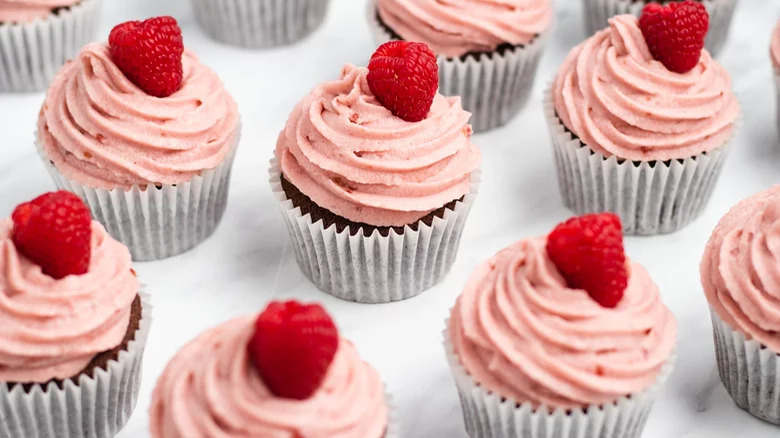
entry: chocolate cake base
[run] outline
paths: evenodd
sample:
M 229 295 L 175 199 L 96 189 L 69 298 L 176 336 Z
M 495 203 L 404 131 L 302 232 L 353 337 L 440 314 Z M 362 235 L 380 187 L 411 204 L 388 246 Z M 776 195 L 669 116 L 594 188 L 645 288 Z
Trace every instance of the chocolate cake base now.
M 356 235 L 362 230 L 363 235 L 368 237 L 376 230 L 383 236 L 388 236 L 391 229 L 395 230 L 399 234 L 403 233 L 404 227 L 381 227 L 363 223 L 357 223 L 336 214 L 318 205 L 291 183 L 287 181 L 283 175 L 280 176 L 281 184 L 287 198 L 292 201 L 294 206 L 300 209 L 303 215 L 309 214 L 312 219 L 312 223 L 322 220 L 325 228 L 335 225 L 336 229 L 339 233 L 348 228 L 350 235 Z M 407 225 L 413 230 L 417 231 L 419 224 L 422 223 L 429 226 L 432 224 L 434 217 L 442 218 L 446 210 L 454 210 L 456 203 L 463 200 L 463 196 L 432 212 L 415 222 Z

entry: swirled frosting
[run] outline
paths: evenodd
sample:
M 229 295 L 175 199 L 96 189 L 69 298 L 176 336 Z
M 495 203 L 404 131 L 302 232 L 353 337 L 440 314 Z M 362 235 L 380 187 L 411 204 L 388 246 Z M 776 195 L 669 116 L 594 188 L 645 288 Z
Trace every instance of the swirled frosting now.
M 5 22 L 25 23 L 48 17 L 56 8 L 62 7 L 73 6 L 82 0 L 0 0 L 0 23 Z
M 488 390 L 519 403 L 529 402 L 535 407 L 562 408 L 567 409 L 614 402 L 619 398 L 648 389 L 656 380 L 663 366 L 673 352 L 676 340 L 676 322 L 670 310 L 662 303 L 657 287 L 639 264 L 630 263 L 630 278 L 624 296 L 615 309 L 603 308 L 583 290 L 570 289 L 547 255 L 545 236 L 519 242 L 503 250 L 475 271 L 452 311 L 449 330 L 455 353 L 470 376 Z
M 92 254 L 88 272 L 82 275 L 71 275 L 58 280 L 42 273 L 41 268 L 19 253 L 12 241 L 13 222 L 9 218 L 0 221 L 0 328 L 0 382 L 43 383 L 53 379 L 61 380 L 76 376 L 86 367 L 95 355 L 115 348 L 122 342 L 128 327 L 132 303 L 139 291 L 139 283 L 131 268 L 131 257 L 127 248 L 112 238 L 98 222 L 92 222 Z
M 388 426 L 388 409 L 384 396 L 384 389 L 377 372 L 359 358 L 357 351 L 351 343 L 342 339 L 334 359 L 320 389 L 310 398 L 302 401 L 277 397 L 268 390 L 248 357 L 247 345 L 254 331 L 254 317 L 240 317 L 203 333 L 176 354 L 160 378 L 154 391 L 150 410 L 152 438 L 270 437 L 345 438 L 381 438 Z
M 780 21 L 775 28 L 772 35 L 771 46 L 771 56 L 775 69 L 780 69 Z
M 204 171 L 215 167 L 223 161 L 237 140 L 239 119 L 236 103 L 224 88 L 216 73 L 199 62 L 193 53 L 185 50 L 183 57 L 184 79 L 181 89 L 167 98 L 158 98 L 147 94 L 130 81 L 113 62 L 106 44 L 91 44 L 82 49 L 76 60 L 65 65 L 50 86 L 38 121 L 38 139 L 48 157 L 65 176 L 95 188 L 128 188 L 134 184 L 175 184 L 185 182 Z
M 542 33 L 551 25 L 553 12 L 551 0 L 378 0 L 377 6 L 379 15 L 383 22 L 405 40 L 426 42 L 435 53 L 449 57 L 459 57 L 470 52 L 492 52 L 501 44 L 521 45 L 529 43 L 533 38 Z
M 427 119 L 414 123 L 405 121 L 395 116 L 378 102 L 369 89 L 366 79 L 367 69 L 346 65 L 339 80 L 319 85 L 294 109 L 278 139 L 276 153 L 284 177 L 320 206 L 352 221 L 377 226 L 401 226 L 412 223 L 469 192 L 471 175 L 480 165 L 481 153 L 471 142 L 470 114 L 462 109 L 459 98 L 436 95 Z
M 627 14 L 610 18 L 610 26 L 574 48 L 564 62 L 553 85 L 554 107 L 563 124 L 593 150 L 604 155 L 638 161 L 685 159 L 724 145 L 732 135 L 740 107 L 732 91 L 729 74 L 704 49 L 697 67 L 685 74 L 674 73 L 652 57 L 635 17 Z
M 703 287 L 710 305 L 727 324 L 780 354 L 780 185 L 743 200 L 723 217 L 715 229 L 706 247 L 700 268 Z

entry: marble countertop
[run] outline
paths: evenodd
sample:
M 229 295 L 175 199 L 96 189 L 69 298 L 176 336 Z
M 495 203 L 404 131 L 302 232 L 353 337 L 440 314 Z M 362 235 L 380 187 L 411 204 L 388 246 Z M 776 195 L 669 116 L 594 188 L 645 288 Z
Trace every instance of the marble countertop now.
M 294 47 L 265 51 L 244 51 L 213 43 L 197 28 L 187 0 L 106 1 L 101 38 L 106 39 L 112 23 L 170 13 L 180 20 L 188 47 L 195 50 L 205 63 L 215 68 L 238 101 L 244 125 L 242 142 L 238 151 L 227 213 L 215 236 L 191 252 L 163 261 L 135 265 L 154 302 L 154 324 L 146 352 L 142 393 L 136 411 L 120 438 L 147 438 L 148 409 L 152 388 L 170 357 L 180 346 L 203 330 L 238 315 L 261 310 L 270 299 L 296 299 L 322 302 L 334 316 L 344 336 L 353 340 L 364 358 L 379 370 L 395 400 L 405 437 L 466 437 L 456 392 L 441 346 L 441 334 L 448 311 L 474 266 L 514 240 L 547 232 L 552 226 L 570 216 L 559 198 L 551 150 L 541 110 L 542 93 L 568 50 L 584 37 L 579 0 L 557 0 L 557 27 L 541 66 L 533 96 L 525 111 L 504 128 L 473 138 L 484 150 L 483 185 L 465 232 L 458 259 L 451 273 L 441 284 L 416 298 L 399 303 L 372 306 L 343 302 L 318 291 L 298 270 L 283 221 L 269 190 L 266 168 L 278 134 L 295 103 L 317 83 L 336 77 L 344 63 L 365 64 L 374 48 L 365 21 L 365 0 L 334 0 L 326 24 L 310 38 Z M 698 263 L 707 239 L 719 218 L 740 199 L 780 181 L 780 148 L 775 131 L 774 91 L 768 49 L 770 32 L 780 13 L 780 1 L 743 0 L 739 6 L 732 35 L 720 59 L 733 76 L 734 87 L 744 107 L 744 122 L 713 198 L 703 216 L 681 232 L 666 236 L 627 239 L 628 254 L 648 269 L 679 322 L 679 356 L 676 369 L 661 392 L 644 434 L 644 438 L 777 438 L 780 429 L 749 416 L 734 405 L 717 377 L 708 310 L 698 279 Z M 43 93 L 0 96 L 0 125 L 5 138 L 0 149 L 0 214 L 9 215 L 15 205 L 54 188 L 33 148 L 33 132 Z

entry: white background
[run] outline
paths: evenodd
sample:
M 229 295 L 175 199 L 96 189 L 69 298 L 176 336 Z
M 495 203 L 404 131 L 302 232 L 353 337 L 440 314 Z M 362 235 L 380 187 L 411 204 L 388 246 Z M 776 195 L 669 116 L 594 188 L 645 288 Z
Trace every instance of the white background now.
M 353 340 L 366 360 L 378 368 L 397 404 L 404 437 L 465 437 L 456 392 L 441 348 L 441 332 L 449 309 L 474 266 L 514 240 L 545 233 L 570 215 L 560 201 L 551 151 L 541 109 L 542 93 L 568 50 L 584 37 L 579 0 L 557 0 L 557 26 L 538 74 L 533 97 L 524 112 L 504 128 L 473 137 L 484 153 L 482 189 L 465 231 L 458 261 L 443 283 L 416 298 L 399 303 L 373 306 L 341 302 L 318 291 L 305 279 L 296 266 L 285 227 L 269 189 L 266 169 L 278 134 L 294 104 L 319 82 L 336 78 L 344 62 L 365 65 L 374 48 L 365 21 L 365 0 L 333 0 L 327 23 L 310 38 L 292 47 L 266 51 L 246 51 L 212 43 L 196 26 L 187 0 L 107 0 L 100 39 L 105 41 L 112 24 L 169 13 L 181 21 L 186 45 L 217 71 L 238 102 L 243 120 L 243 139 L 237 155 L 227 212 L 216 235 L 193 251 L 165 261 L 135 264 L 154 301 L 154 324 L 146 351 L 145 378 L 138 407 L 120 438 L 147 438 L 147 411 L 153 386 L 169 358 L 187 341 L 205 329 L 238 315 L 259 312 L 271 298 L 321 301 L 335 317 L 343 335 Z M 644 438 L 777 438 L 780 430 L 736 409 L 717 378 L 708 310 L 699 282 L 698 263 L 707 239 L 719 218 L 740 199 L 780 181 L 780 146 L 777 142 L 773 83 L 768 48 L 771 30 L 780 13 L 780 2 L 773 0 L 743 0 L 739 6 L 731 37 L 720 58 L 733 76 L 735 89 L 744 107 L 744 127 L 734 142 L 717 190 L 703 217 L 682 231 L 668 236 L 626 239 L 628 254 L 647 267 L 679 321 L 679 358 L 675 371 L 661 393 L 645 431 Z M 34 151 L 33 134 L 43 93 L 0 96 L 0 216 L 10 215 L 14 206 L 54 187 Z

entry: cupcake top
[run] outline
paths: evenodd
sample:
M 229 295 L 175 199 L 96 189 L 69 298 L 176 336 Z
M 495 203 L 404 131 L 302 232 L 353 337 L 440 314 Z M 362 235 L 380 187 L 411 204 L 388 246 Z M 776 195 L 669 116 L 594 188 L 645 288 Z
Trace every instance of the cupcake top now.
M 383 22 L 402 38 L 409 41 L 421 41 L 429 45 L 437 54 L 449 57 L 459 57 L 472 52 L 492 52 L 502 44 L 521 45 L 527 44 L 549 27 L 553 16 L 553 8 L 550 0 L 451 0 L 447 1 L 431 0 L 379 0 L 377 4 L 379 16 Z
M 723 217 L 715 229 L 706 247 L 700 268 L 702 284 L 710 306 L 728 324 L 733 328 L 780 354 L 780 250 L 780 185 L 752 196 L 740 202 Z
M 0 23 L 7 22 L 24 23 L 31 22 L 37 19 L 42 19 L 48 17 L 56 8 L 72 6 L 80 2 L 82 0 L 0 0 Z
M 553 84 L 552 93 L 555 112 L 567 128 L 591 149 L 604 155 L 639 161 L 683 159 L 718 148 L 731 137 L 740 111 L 738 103 L 731 89 L 730 76 L 722 66 L 715 62 L 706 50 L 702 50 L 697 64 L 689 71 L 682 74 L 674 72 L 654 58 L 635 17 L 627 14 L 610 18 L 610 27 L 599 32 L 573 49 L 564 62 Z
M 552 235 L 520 241 L 503 250 L 475 270 L 452 311 L 449 330 L 455 353 L 470 376 L 488 390 L 519 403 L 530 403 L 535 407 L 572 409 L 594 404 L 612 403 L 622 397 L 646 390 L 655 382 L 674 349 L 676 337 L 676 322 L 671 312 L 662 302 L 657 288 L 643 267 L 622 258 L 614 267 L 623 267 L 622 280 L 615 278 L 614 283 L 623 283 L 618 300 L 603 291 L 598 295 L 572 285 L 576 276 L 556 264 L 550 251 Z M 614 251 L 607 249 L 588 254 L 567 254 L 568 259 L 581 257 L 592 278 L 582 280 L 583 286 L 593 289 L 593 278 L 608 286 L 614 274 L 597 257 Z M 600 248 L 607 244 L 603 229 L 596 226 L 591 228 L 599 240 L 587 242 L 585 249 Z M 574 221 L 594 221 L 587 216 Z M 621 228 L 612 228 L 618 236 Z
M 436 86 L 432 88 L 430 110 L 425 118 L 416 122 L 406 121 L 381 104 L 370 88 L 367 79 L 369 69 L 348 65 L 343 68 L 340 79 L 319 85 L 295 107 L 278 139 L 276 153 L 284 177 L 318 205 L 354 222 L 380 226 L 402 226 L 413 223 L 431 212 L 468 193 L 472 174 L 480 165 L 481 153 L 471 142 L 470 114 L 462 109 L 459 97 L 445 97 L 435 92 Z
M 309 383 L 310 377 L 305 371 L 306 351 L 275 374 L 291 370 L 287 380 L 271 379 L 272 375 L 261 375 L 258 359 L 252 357 L 256 351 L 246 346 L 252 343 L 260 324 L 254 317 L 240 317 L 204 333 L 188 344 L 173 358 L 160 378 L 154 392 L 151 408 L 151 437 L 156 438 L 189 438 L 267 436 L 295 436 L 318 438 L 382 438 L 388 426 L 388 408 L 385 402 L 383 386 L 376 371 L 361 360 L 354 346 L 335 334 L 332 360 L 316 389 L 301 399 L 277 395 L 270 389 L 271 383 L 278 391 L 280 384 Z M 267 360 L 285 362 L 284 351 L 274 354 L 262 347 Z M 279 327 L 266 327 L 267 331 L 279 336 Z M 321 343 L 312 343 L 302 349 L 309 351 Z M 286 340 L 288 344 L 296 341 Z
M 226 90 L 214 71 L 202 64 L 192 52 L 184 50 L 181 62 L 183 75 L 180 88 L 168 97 L 160 98 L 149 94 L 130 80 L 115 62 L 107 44 L 90 44 L 82 49 L 76 60 L 66 64 L 50 85 L 38 122 L 38 140 L 47 157 L 66 177 L 95 188 L 129 188 L 133 185 L 182 183 L 222 163 L 238 140 L 239 117 L 236 103 Z
M 772 35 L 771 46 L 771 55 L 773 64 L 776 68 L 780 68 L 780 21 L 775 28 Z
M 0 220 L 0 347 L 0 382 L 41 383 L 78 376 L 97 354 L 113 349 L 121 343 L 128 328 L 132 303 L 139 291 L 139 283 L 131 267 L 131 257 L 127 248 L 112 238 L 98 222 L 90 221 L 88 211 L 76 196 L 65 192 L 57 192 L 23 205 L 30 208 L 26 214 L 19 206 L 13 217 Z M 86 233 L 61 240 L 55 225 L 69 220 L 68 234 L 76 227 L 72 205 L 79 205 L 78 211 L 85 216 Z M 46 223 L 48 216 L 31 210 L 65 210 L 70 217 Z M 78 259 L 83 260 L 84 273 L 59 276 L 51 272 L 79 264 Z M 83 238 L 88 247 L 86 259 L 79 255 L 74 243 Z

